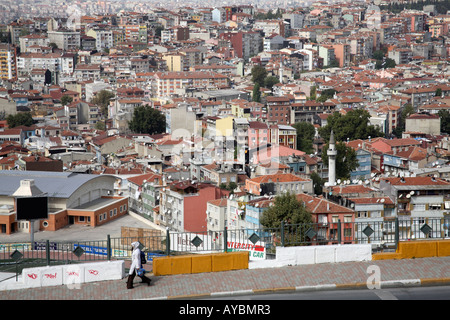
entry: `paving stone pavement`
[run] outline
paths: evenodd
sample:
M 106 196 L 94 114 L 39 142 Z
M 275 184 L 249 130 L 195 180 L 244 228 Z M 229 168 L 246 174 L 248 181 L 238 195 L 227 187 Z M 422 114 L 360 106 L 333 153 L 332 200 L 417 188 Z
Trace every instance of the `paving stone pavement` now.
M 126 278 L 119 280 L 80 284 L 78 288 L 70 288 L 65 285 L 61 286 L 0 291 L 0 300 L 154 300 L 190 299 L 249 294 L 302 290 L 327 290 L 349 288 L 367 288 L 368 284 L 373 285 L 381 284 L 381 288 L 412 286 L 450 284 L 450 257 L 434 257 L 413 259 L 334 263 L 259 269 L 248 269 L 208 273 L 161 276 L 154 276 L 151 272 L 151 264 L 147 266 L 152 282 L 151 286 L 139 283 L 140 279 L 136 276 L 134 289 L 126 290 Z

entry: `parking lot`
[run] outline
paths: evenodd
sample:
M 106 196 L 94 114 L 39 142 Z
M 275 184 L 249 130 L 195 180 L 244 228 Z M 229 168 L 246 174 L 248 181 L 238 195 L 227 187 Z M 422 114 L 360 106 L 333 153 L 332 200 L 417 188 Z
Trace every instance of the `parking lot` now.
M 68 240 L 66 241 L 77 240 L 81 241 L 86 240 L 106 240 L 108 234 L 112 238 L 116 238 L 121 236 L 121 226 L 128 227 L 152 229 L 152 226 L 148 223 L 144 222 L 128 214 L 108 223 L 107 224 L 95 227 L 96 228 L 80 225 L 71 225 L 56 231 L 35 231 L 34 236 L 34 241 L 57 240 Z M 15 242 L 30 241 L 30 233 L 21 233 L 17 232 L 10 235 L 0 234 L 0 242 Z

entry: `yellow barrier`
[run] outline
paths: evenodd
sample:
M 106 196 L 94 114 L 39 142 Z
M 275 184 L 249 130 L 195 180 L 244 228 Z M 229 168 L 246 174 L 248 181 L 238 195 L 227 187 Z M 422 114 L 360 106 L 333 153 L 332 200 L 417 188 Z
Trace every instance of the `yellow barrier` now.
M 450 240 L 424 240 L 422 241 L 416 241 L 400 242 L 397 249 L 395 253 L 381 253 L 373 254 L 372 257 L 373 260 L 400 259 L 422 258 L 425 257 L 437 257 L 450 256 Z
M 249 257 L 248 252 L 244 251 L 236 252 L 210 254 L 189 255 L 183 256 L 155 257 L 153 259 L 153 274 L 156 276 L 194 273 L 211 272 L 225 271 L 243 269 L 247 269 Z

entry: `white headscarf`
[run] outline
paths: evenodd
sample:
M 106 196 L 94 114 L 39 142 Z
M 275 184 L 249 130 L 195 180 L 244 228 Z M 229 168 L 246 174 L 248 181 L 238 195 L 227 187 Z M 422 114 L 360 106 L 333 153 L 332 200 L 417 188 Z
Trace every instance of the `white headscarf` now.
M 138 269 L 140 269 L 142 265 L 141 263 L 141 259 L 140 254 L 141 252 L 139 248 L 140 244 L 139 242 L 132 242 L 131 245 L 133 249 L 132 256 L 132 263 L 130 267 L 129 273 L 130 275 L 133 274 L 134 270 L 137 274 Z

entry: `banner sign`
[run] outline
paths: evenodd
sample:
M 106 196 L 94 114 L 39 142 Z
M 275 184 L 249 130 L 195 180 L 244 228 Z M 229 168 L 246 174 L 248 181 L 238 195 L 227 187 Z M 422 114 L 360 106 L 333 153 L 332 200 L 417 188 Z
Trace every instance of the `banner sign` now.
M 256 245 L 255 245 L 251 243 L 231 242 L 227 242 L 227 251 L 231 252 L 236 251 L 248 251 L 249 253 L 249 259 L 252 260 L 262 260 L 266 259 L 266 250 L 264 246 Z

